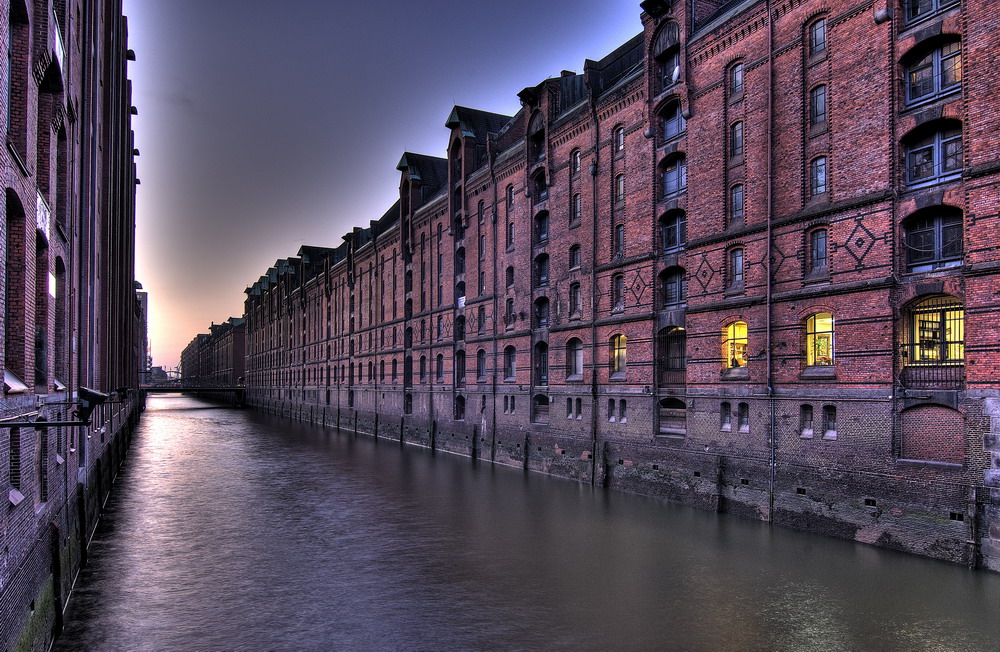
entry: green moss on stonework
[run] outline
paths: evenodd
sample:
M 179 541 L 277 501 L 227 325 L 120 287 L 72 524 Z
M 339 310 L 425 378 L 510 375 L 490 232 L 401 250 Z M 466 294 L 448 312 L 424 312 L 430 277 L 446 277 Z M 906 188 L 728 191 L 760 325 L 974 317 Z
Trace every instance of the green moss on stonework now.
M 35 598 L 35 608 L 21 632 L 16 644 L 12 647 L 13 652 L 29 652 L 35 650 L 45 651 L 49 649 L 54 618 L 54 588 L 53 579 L 50 575 Z

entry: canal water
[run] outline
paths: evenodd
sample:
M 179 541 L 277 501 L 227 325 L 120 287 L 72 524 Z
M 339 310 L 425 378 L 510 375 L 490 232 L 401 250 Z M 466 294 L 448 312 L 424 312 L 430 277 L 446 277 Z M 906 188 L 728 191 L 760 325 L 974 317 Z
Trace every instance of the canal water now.
M 691 650 L 1000 650 L 1000 576 L 646 499 L 599 490 L 568 481 L 368 439 L 239 410 L 219 408 L 189 397 L 152 397 L 91 549 L 91 561 L 73 592 L 66 628 L 56 650 L 452 650 L 456 649 Z

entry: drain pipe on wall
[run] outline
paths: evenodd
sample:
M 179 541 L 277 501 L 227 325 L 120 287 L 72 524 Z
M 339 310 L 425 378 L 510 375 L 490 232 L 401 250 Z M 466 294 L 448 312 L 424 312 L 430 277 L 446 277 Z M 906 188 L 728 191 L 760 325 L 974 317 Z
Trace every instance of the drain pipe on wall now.
M 772 12 L 771 0 L 766 0 L 768 28 L 768 83 L 766 139 L 767 145 L 766 159 L 767 177 L 766 207 L 767 233 L 766 271 L 767 275 L 766 295 L 766 365 L 769 420 L 769 473 L 768 496 L 768 522 L 773 523 L 776 475 L 776 413 L 773 376 L 772 330 L 773 326 L 772 307 L 773 276 L 772 253 L 773 233 L 772 229 L 773 215 L 773 130 L 774 88 L 774 16 Z
M 593 125 L 594 139 L 593 159 L 589 169 L 591 177 L 592 211 L 591 301 L 591 346 L 592 350 L 591 391 L 592 398 L 591 423 L 592 444 L 591 449 L 591 486 L 596 485 L 596 475 L 598 435 L 598 411 L 600 402 L 598 398 L 598 366 L 597 362 L 598 350 L 596 319 L 597 276 L 598 230 L 598 178 L 600 159 L 600 126 L 596 107 L 597 93 L 589 82 L 593 75 L 588 74 L 584 79 L 588 83 L 590 108 Z

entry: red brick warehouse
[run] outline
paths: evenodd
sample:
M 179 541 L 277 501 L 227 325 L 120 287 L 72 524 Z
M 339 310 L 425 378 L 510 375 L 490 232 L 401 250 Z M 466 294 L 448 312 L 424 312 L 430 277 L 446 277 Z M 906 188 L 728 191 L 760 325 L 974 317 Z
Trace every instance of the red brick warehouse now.
M 246 291 L 248 400 L 259 408 L 346 429 L 915 553 L 1000 570 L 998 334 L 996 307 L 999 143 L 994 126 L 998 21 L 985 0 L 879 0 L 830 4 L 814 0 L 647 2 L 641 2 L 643 32 L 604 58 L 520 91 L 522 109 L 512 117 L 456 106 L 446 118 L 448 158 L 402 154 L 399 201 L 366 228 L 356 228 L 336 247 L 303 247 L 295 257 L 280 260 Z

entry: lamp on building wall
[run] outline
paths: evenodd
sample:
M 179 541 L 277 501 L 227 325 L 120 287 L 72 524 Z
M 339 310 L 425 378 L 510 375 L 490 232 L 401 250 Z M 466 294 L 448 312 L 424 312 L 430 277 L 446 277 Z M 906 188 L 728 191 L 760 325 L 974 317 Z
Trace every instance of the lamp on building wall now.
M 90 426 L 90 418 L 93 411 L 100 405 L 104 403 L 110 398 L 109 394 L 85 387 L 80 387 L 78 393 L 79 401 L 66 404 L 79 406 L 73 413 L 77 420 L 71 421 L 0 421 L 0 428 L 34 427 Z

